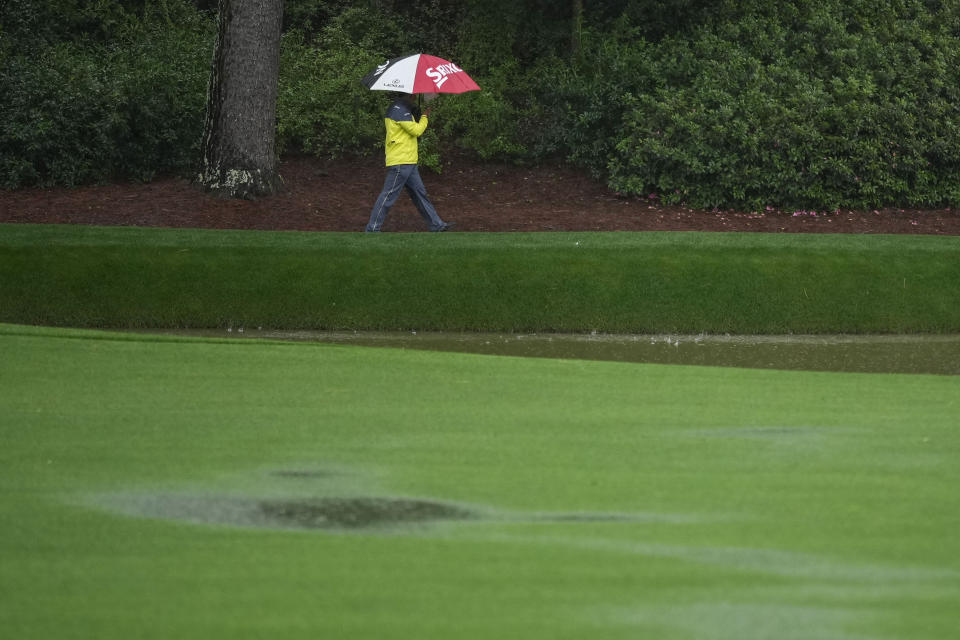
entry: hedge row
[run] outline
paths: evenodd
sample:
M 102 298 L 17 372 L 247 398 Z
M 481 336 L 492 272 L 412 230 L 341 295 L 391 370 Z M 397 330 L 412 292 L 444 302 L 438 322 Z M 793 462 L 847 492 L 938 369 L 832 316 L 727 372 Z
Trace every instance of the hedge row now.
M 960 203 L 960 4 L 933 0 L 797 0 L 790 2 L 628 2 L 608 0 L 589 3 L 573 51 L 566 3 L 486 1 L 413 0 L 394 10 L 384 3 L 290 0 L 287 7 L 280 82 L 278 141 L 282 152 L 305 152 L 328 157 L 373 152 L 380 142 L 385 96 L 364 91 L 355 80 L 382 59 L 407 51 L 428 50 L 456 60 L 481 82 L 482 92 L 440 99 L 424 159 L 437 167 L 437 150 L 458 144 L 488 158 L 526 162 L 561 160 L 585 167 L 618 191 L 701 207 L 836 209 L 887 205 L 936 206 Z M 165 1 L 158 10 L 125 11 L 106 0 L 89 6 L 67 0 L 10 0 L 0 17 L 11 36 L 0 48 L 0 186 L 71 184 L 120 178 L 148 179 L 158 172 L 190 172 L 197 154 L 213 34 L 210 2 Z M 84 36 L 72 38 L 48 24 L 61 5 L 74 6 L 71 20 Z M 38 29 L 42 35 L 33 46 L 23 46 L 24 34 Z

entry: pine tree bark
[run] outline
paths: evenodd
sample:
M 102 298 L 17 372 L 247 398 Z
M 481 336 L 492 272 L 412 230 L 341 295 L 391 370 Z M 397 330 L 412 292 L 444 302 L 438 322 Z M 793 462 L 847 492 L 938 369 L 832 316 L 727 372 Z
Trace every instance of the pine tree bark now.
M 571 53 L 575 55 L 579 52 L 581 40 L 584 6 L 583 0 L 571 0 L 571 7 L 572 18 L 571 23 L 571 36 L 570 45 Z
M 281 185 L 276 150 L 276 107 L 278 87 L 280 41 L 284 0 L 219 0 L 218 31 L 208 87 L 207 109 L 202 144 L 202 155 L 198 183 L 204 189 L 226 197 L 250 199 L 275 193 Z

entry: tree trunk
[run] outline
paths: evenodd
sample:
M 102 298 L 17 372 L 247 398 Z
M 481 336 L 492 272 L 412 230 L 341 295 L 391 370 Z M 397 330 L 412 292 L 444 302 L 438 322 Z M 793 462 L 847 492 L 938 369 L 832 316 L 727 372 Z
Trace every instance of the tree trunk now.
M 280 39 L 284 0 L 219 0 L 218 31 L 208 87 L 208 99 L 202 144 L 202 158 L 198 182 L 202 188 L 226 197 L 251 199 L 276 192 L 281 184 L 275 145 Z
M 570 48 L 573 55 L 577 54 L 580 48 L 583 17 L 583 0 L 571 0 L 571 11 L 572 15 L 571 26 L 571 33 Z

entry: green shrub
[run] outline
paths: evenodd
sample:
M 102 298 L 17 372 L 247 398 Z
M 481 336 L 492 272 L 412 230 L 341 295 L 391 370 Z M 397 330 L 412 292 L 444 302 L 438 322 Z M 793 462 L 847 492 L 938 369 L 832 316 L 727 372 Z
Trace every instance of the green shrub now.
M 108 44 L 61 42 L 48 44 L 30 55 L 10 54 L 0 60 L 0 141 L 0 185 L 7 189 L 28 185 L 73 185 L 119 178 L 147 180 L 158 172 L 188 170 L 195 160 L 202 128 L 206 85 L 212 42 L 212 22 L 195 12 L 191 19 L 173 26 L 163 23 L 138 25 Z
M 119 89 L 114 79 L 103 69 L 99 55 L 65 44 L 48 48 L 42 61 L 18 56 L 7 59 L 0 73 L 0 84 L 6 89 L 0 97 L 0 137 L 3 141 L 0 159 L 0 186 L 11 188 L 27 184 L 75 184 L 106 179 L 110 173 L 113 135 L 119 120 L 112 107 L 119 95 Z
M 137 8 L 130 5 L 141 4 L 147 0 L 120 2 L 112 0 L 4 0 L 0 5 L 0 29 L 18 52 L 26 54 L 41 52 L 50 45 L 66 42 L 77 44 L 90 43 L 104 44 L 122 33 L 140 18 L 134 14 Z M 163 5 L 175 4 L 178 9 L 186 5 L 186 0 L 164 0 Z
M 914 2 L 904 2 L 914 13 L 898 17 L 889 10 L 876 14 L 877 23 L 839 3 L 811 5 L 788 20 L 790 12 L 774 17 L 753 16 L 700 28 L 692 38 L 664 39 L 657 48 L 654 72 L 660 80 L 654 92 L 629 96 L 623 116 L 622 131 L 610 159 L 610 185 L 622 192 L 640 194 L 655 192 L 667 202 L 684 201 L 693 206 L 760 207 L 765 205 L 829 209 L 894 204 L 928 206 L 957 202 L 960 179 L 960 114 L 958 106 L 958 37 L 937 24 L 935 17 Z
M 172 32 L 160 26 L 153 27 L 139 39 L 120 51 L 116 63 L 122 94 L 118 107 L 120 125 L 115 135 L 116 173 L 139 180 L 150 180 L 156 172 L 190 172 L 198 159 L 206 102 L 206 92 L 213 39 L 212 24 L 206 22 L 191 29 Z
M 519 74 L 514 60 L 492 70 L 483 78 L 481 92 L 470 92 L 454 96 L 444 96 L 438 99 L 435 108 L 438 114 L 437 123 L 446 139 L 455 140 L 460 146 L 474 151 L 483 159 L 524 158 L 528 153 L 518 126 L 521 108 L 508 96 L 512 87 L 515 91 Z
M 569 4 L 544 1 L 414 0 L 402 6 L 370 0 L 290 0 L 285 16 L 278 107 L 278 144 L 281 151 L 331 157 L 379 150 L 387 96 L 362 88 L 358 78 L 386 58 L 423 50 L 455 61 L 471 74 L 484 90 L 437 100 L 433 125 L 422 140 L 422 163 L 440 170 L 440 149 L 459 144 L 486 159 L 534 162 L 559 159 L 587 169 L 618 191 L 701 207 L 836 209 L 898 205 L 931 206 L 960 203 L 960 4 L 935 0 L 797 0 L 775 3 L 758 0 L 609 0 L 584 4 L 584 25 L 573 48 Z M 158 172 L 188 171 L 198 152 L 214 27 L 209 10 L 215 1 L 8 0 L 0 5 L 0 180 L 5 188 L 34 184 L 74 184 L 118 178 L 149 179 Z
M 542 156 L 559 156 L 600 176 L 605 173 L 611 150 L 620 133 L 621 121 L 631 95 L 648 93 L 654 86 L 651 64 L 651 47 L 639 36 L 640 31 L 621 21 L 607 32 L 585 29 L 581 38 L 581 47 L 572 59 L 549 58 L 542 61 L 530 72 L 531 94 L 537 96 L 537 107 L 534 115 L 523 125 L 535 154 Z
M 369 151 L 382 142 L 383 95 L 368 90 L 360 84 L 359 78 L 384 60 L 381 55 L 366 50 L 355 44 L 339 29 L 329 29 L 321 41 L 314 44 L 307 42 L 302 32 L 296 31 L 285 34 L 282 41 L 278 107 L 278 146 L 283 151 L 299 151 L 332 158 L 351 152 Z

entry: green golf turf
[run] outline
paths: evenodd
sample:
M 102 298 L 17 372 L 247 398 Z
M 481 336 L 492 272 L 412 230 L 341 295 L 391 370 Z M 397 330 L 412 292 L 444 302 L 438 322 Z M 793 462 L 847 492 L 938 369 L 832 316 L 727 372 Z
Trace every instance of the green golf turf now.
M 96 328 L 216 327 L 323 328 L 400 330 L 783 334 L 789 333 L 960 333 L 960 241 L 959 237 L 719 233 L 524 233 L 382 234 L 252 232 L 0 224 L 0 322 Z
M 852 640 L 899 638 L 941 640 L 956 634 L 960 596 L 960 377 L 789 372 L 529 359 L 318 345 L 153 338 L 0 325 L 0 628 L 8 638 L 189 639 L 247 638 L 460 639 L 654 638 L 660 640 Z M 216 507 L 248 500 L 293 502 L 336 498 L 427 500 L 471 512 L 473 519 L 345 531 L 240 526 Z M 174 507 L 192 502 L 207 508 L 208 524 L 187 522 Z

